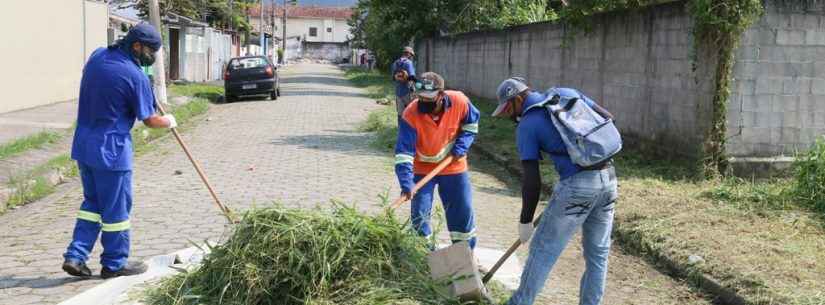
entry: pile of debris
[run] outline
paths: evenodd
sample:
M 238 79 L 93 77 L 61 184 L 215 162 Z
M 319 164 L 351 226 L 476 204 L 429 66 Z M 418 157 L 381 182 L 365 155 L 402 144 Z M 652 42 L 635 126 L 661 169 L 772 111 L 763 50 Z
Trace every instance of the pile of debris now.
M 426 240 L 414 234 L 407 223 L 400 222 L 390 211 L 378 216 L 367 216 L 350 207 L 336 206 L 332 211 L 298 210 L 275 207 L 247 212 L 226 243 L 213 247 L 200 267 L 165 280 L 147 295 L 148 304 L 156 305 L 237 304 L 253 305 L 276 304 L 327 305 L 332 304 L 395 304 L 400 305 L 449 304 L 466 304 L 451 296 L 444 283 L 437 283 L 430 278 L 427 257 L 430 251 Z

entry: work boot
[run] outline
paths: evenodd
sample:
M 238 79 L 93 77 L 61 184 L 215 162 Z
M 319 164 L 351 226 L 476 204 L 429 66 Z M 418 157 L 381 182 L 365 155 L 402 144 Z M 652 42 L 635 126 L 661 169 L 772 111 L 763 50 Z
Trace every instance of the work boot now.
M 107 279 L 122 276 L 129 276 L 141 274 L 147 271 L 148 267 L 144 263 L 136 261 L 130 261 L 121 269 L 116 271 L 112 271 L 105 267 L 102 268 L 101 272 L 101 276 L 103 279 Z
M 66 259 L 62 265 L 62 269 L 69 274 L 73 276 L 83 277 L 87 277 L 92 276 L 92 273 L 85 263 L 79 261 Z

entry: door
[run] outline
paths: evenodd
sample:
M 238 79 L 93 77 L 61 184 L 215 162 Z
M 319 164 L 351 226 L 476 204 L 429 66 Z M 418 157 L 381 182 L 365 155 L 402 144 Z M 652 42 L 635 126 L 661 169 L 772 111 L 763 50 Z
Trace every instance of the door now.
M 178 80 L 180 77 L 179 68 L 180 52 L 179 48 L 180 42 L 180 38 L 179 29 L 171 28 L 169 30 L 169 39 L 170 43 L 169 50 L 170 56 L 169 63 L 169 78 L 172 80 Z

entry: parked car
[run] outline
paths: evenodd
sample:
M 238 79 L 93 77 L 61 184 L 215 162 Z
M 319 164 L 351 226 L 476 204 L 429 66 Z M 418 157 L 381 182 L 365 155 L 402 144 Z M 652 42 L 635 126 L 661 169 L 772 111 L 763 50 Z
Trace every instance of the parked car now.
M 234 58 L 229 61 L 225 69 L 224 76 L 225 98 L 227 102 L 232 102 L 243 96 L 265 95 L 269 95 L 272 100 L 276 100 L 280 94 L 279 78 L 277 72 L 277 67 L 271 63 L 267 57 L 261 56 L 249 56 Z

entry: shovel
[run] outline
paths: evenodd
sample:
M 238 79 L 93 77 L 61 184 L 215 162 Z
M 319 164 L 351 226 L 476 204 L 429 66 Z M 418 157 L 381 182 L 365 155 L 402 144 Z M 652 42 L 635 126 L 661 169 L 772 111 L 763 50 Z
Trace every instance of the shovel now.
M 449 156 L 442 160 L 435 169 L 434 169 L 424 177 L 417 183 L 416 183 L 411 191 L 411 197 L 419 190 L 431 180 L 446 167 L 453 162 L 454 158 L 451 154 Z M 403 197 L 399 197 L 396 201 L 391 204 L 391 209 L 395 209 L 408 200 L 407 198 Z
M 523 243 L 518 238 L 511 246 L 493 266 L 489 271 L 482 279 L 482 282 L 485 284 L 490 280 L 497 271 L 506 261 Z M 534 227 L 537 226 L 541 218 L 540 214 L 533 223 Z
M 172 133 L 188 158 L 208 190 L 213 199 L 220 210 L 230 223 L 238 223 L 236 215 L 225 205 L 221 202 L 205 174 L 198 163 L 194 158 L 179 134 L 176 128 L 171 128 Z M 161 115 L 165 115 L 166 113 L 161 103 L 156 102 L 158 110 Z

